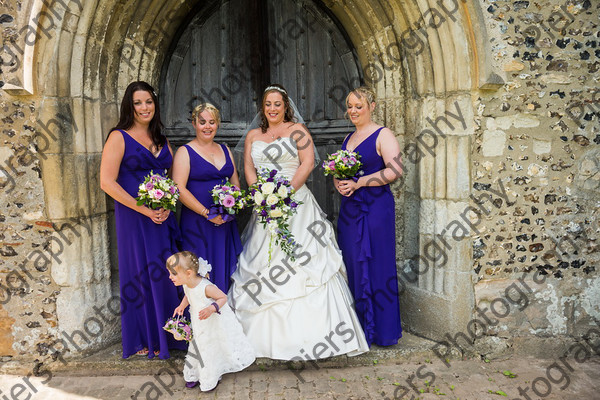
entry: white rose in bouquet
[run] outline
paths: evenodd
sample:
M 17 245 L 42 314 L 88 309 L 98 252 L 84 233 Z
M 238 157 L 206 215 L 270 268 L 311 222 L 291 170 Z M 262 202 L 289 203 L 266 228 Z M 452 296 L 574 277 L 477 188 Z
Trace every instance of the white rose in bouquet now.
M 272 182 L 266 182 L 262 185 L 261 190 L 263 194 L 264 195 L 268 195 L 273 193 L 275 189 L 275 184 Z
M 273 205 L 278 203 L 279 199 L 275 194 L 269 194 L 266 200 L 267 205 Z
M 283 213 L 281 209 L 277 208 L 276 209 L 270 210 L 270 212 L 269 213 L 272 218 L 278 218 L 283 216 Z
M 254 196 L 254 202 L 258 205 L 260 205 L 264 199 L 264 196 L 258 191 L 257 191 Z
M 286 198 L 288 195 L 288 191 L 287 187 L 282 185 L 278 190 L 277 192 L 282 198 Z

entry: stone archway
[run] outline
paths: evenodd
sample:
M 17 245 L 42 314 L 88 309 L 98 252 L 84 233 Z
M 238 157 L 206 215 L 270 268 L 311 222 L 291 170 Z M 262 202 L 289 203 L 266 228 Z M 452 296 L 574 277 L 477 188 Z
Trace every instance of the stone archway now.
M 424 156 L 406 163 L 404 187 L 397 186 L 398 263 L 401 276 L 412 276 L 406 268 L 419 266 L 418 278 L 402 280 L 406 286 L 402 299 L 405 328 L 436 339 L 448 331 L 459 331 L 473 315 L 472 257 L 470 240 L 454 241 L 445 251 L 446 261 L 437 268 L 429 267 L 425 245 L 450 235 L 444 228 L 469 206 L 471 137 L 473 133 L 473 95 L 477 90 L 500 84 L 485 53 L 485 27 L 480 24 L 479 5 L 472 0 L 388 1 L 361 2 L 324 0 L 324 4 L 342 23 L 358 52 L 358 56 L 379 97 L 378 120 L 394 130 L 405 149 L 419 151 Z M 104 137 L 117 118 L 120 96 L 131 80 L 145 80 L 157 86 L 163 61 L 172 39 L 192 14 L 199 1 L 171 0 L 140 0 L 124 2 L 109 0 L 58 2 L 50 3 L 33 0 L 29 4 L 30 20 L 37 18 L 38 36 L 14 84 L 3 89 L 14 94 L 28 94 L 39 106 L 38 124 L 54 139 L 46 149 L 41 164 L 47 219 L 58 224 L 86 222 L 91 228 L 69 236 L 73 244 L 64 250 L 61 262 L 53 262 L 51 269 L 52 280 L 60 287 L 56 305 L 59 331 L 70 332 L 81 330 L 82 321 L 97 314 L 94 307 L 104 307 L 111 296 L 111 244 L 108 235 L 111 207 L 98 184 L 98 168 Z M 82 343 L 82 349 L 110 339 L 114 328 L 90 343 Z M 55 24 L 51 35 L 40 35 L 42 21 Z M 462 124 L 451 118 L 461 111 Z M 72 313 L 73 304 L 77 304 L 79 311 Z M 56 120 L 59 115 L 70 117 Z

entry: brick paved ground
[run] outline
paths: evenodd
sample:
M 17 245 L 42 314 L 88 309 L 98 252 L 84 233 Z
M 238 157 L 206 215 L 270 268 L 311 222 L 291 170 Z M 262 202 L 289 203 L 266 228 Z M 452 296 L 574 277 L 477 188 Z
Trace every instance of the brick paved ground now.
M 308 365 L 304 371 L 289 371 L 280 366 L 257 368 L 239 373 L 226 375 L 218 387 L 212 392 L 203 393 L 197 389 L 185 389 L 181 374 L 173 369 L 163 367 L 160 375 L 126 375 L 127 371 L 115 376 L 74 376 L 78 371 L 63 371 L 52 377 L 27 378 L 17 375 L 0 375 L 0 399 L 39 400 L 104 399 L 108 400 L 133 399 L 364 399 L 459 399 L 463 400 L 540 399 L 548 400 L 559 399 L 593 400 L 600 399 L 600 358 L 596 357 L 581 362 L 571 359 L 560 361 L 513 357 L 509 360 L 485 362 L 478 360 L 450 360 L 450 368 L 439 360 L 385 361 L 374 363 L 369 366 L 317 369 Z M 506 376 L 504 371 L 511 372 L 515 377 Z M 157 363 L 157 372 L 162 364 Z

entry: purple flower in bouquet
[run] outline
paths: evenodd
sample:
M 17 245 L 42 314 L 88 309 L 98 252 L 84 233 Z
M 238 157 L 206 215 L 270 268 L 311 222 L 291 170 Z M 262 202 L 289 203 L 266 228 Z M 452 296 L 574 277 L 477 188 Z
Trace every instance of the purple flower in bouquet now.
M 288 221 L 292 214 L 297 210 L 289 205 L 294 192 L 289 180 L 285 177 L 279 174 L 277 170 L 269 170 L 264 168 L 258 171 L 257 180 L 249 189 L 250 194 L 247 200 L 254 204 L 254 212 L 260 222 L 271 233 L 271 239 L 269 242 L 269 265 L 271 258 L 273 241 L 293 260 L 294 256 L 295 243 L 293 240 L 293 236 L 289 230 L 289 225 Z
M 136 197 L 138 207 L 144 205 L 153 209 L 163 208 L 172 211 L 176 211 L 176 203 L 179 197 L 179 191 L 174 181 L 166 177 L 166 171 L 165 169 L 164 176 L 157 174 L 152 171 L 150 173 L 138 187 L 138 197 Z
M 356 152 L 352 152 L 345 150 L 340 150 L 340 151 L 333 153 L 328 156 L 327 160 L 323 161 L 322 166 L 325 175 L 331 175 L 338 179 L 349 179 L 361 174 L 360 167 L 361 169 L 362 164 L 359 160 L 361 155 Z
M 217 216 L 221 216 L 225 222 L 235 219 L 235 214 L 245 207 L 246 203 L 246 195 L 244 191 L 227 181 L 225 184 L 217 184 L 211 191 L 214 204 L 209 207 L 208 219 L 214 218 Z
M 223 206 L 228 207 L 232 207 L 235 203 L 235 198 L 231 195 L 227 195 L 223 200 Z

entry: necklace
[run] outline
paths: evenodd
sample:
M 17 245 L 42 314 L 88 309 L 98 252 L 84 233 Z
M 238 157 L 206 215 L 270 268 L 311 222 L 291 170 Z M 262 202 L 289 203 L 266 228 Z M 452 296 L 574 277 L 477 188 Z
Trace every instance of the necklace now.
M 203 150 L 208 153 L 207 156 L 210 155 L 210 157 L 214 163 L 215 153 L 214 146 L 210 146 L 210 147 L 208 150 L 204 147 L 200 145 L 199 141 L 196 139 L 195 138 L 196 144 L 199 150 Z M 204 152 L 200 151 L 198 152 L 201 154 Z
M 273 130 L 269 131 L 271 132 L 265 132 L 266 135 L 267 133 L 271 136 L 272 140 L 276 140 L 280 138 L 280 136 L 279 135 L 275 135 L 273 132 Z

